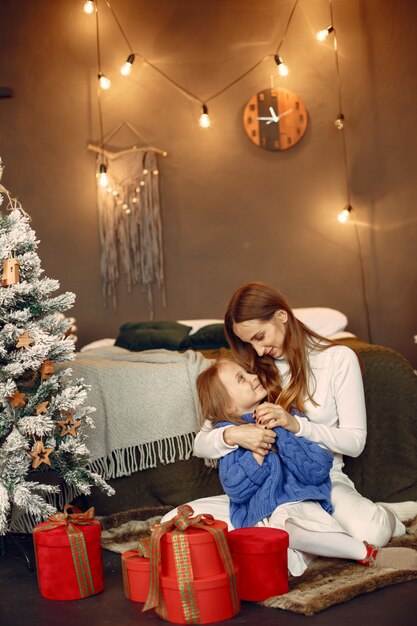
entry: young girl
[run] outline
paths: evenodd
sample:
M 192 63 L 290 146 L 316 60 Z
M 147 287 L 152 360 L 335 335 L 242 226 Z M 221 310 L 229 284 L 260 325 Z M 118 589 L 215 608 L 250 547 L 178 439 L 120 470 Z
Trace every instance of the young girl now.
M 265 456 L 239 447 L 219 460 L 219 473 L 223 487 L 230 500 L 230 516 L 233 527 L 266 526 L 287 530 L 289 537 L 288 567 L 291 574 L 297 576 L 304 572 L 313 555 L 354 559 L 365 565 L 406 569 L 417 569 L 417 551 L 406 548 L 377 548 L 348 535 L 332 515 L 333 509 L 330 500 L 331 485 L 329 475 L 334 456 L 326 449 L 281 427 L 275 427 L 276 444 L 269 444 L 268 452 Z M 197 385 L 203 421 L 209 420 L 215 427 L 253 423 L 255 414 L 260 411 L 267 393 L 256 374 L 250 374 L 234 361 L 221 358 L 198 376 Z M 196 501 L 200 509 L 203 502 L 204 512 L 216 514 L 216 510 L 210 510 L 210 498 Z M 300 411 L 291 408 L 290 412 L 302 420 L 306 419 Z

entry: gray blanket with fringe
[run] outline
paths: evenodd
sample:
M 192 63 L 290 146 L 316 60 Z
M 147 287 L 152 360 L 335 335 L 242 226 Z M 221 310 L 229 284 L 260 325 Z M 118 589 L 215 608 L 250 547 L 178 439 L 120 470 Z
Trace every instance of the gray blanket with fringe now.
M 75 360 L 68 365 L 73 369 L 73 378 L 82 378 L 91 387 L 87 399 L 87 405 L 97 408 L 93 416 L 96 428 L 90 432 L 87 444 L 92 456 L 91 468 L 101 473 L 105 479 L 129 475 L 136 471 L 155 467 L 157 462 L 168 463 L 189 458 L 192 452 L 193 439 L 198 429 L 198 399 L 195 381 L 197 377 L 210 363 L 201 353 L 189 350 L 183 354 L 165 349 L 134 352 L 113 346 L 94 349 L 76 354 Z

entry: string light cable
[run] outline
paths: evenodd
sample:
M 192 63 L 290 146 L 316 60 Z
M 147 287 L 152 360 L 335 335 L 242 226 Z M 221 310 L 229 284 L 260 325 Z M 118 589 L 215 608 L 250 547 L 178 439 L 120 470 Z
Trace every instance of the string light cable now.
M 283 59 L 280 55 L 281 48 L 283 47 L 293 16 L 299 0 L 296 0 L 289 15 L 285 29 L 282 37 L 275 51 L 274 58 L 277 65 L 277 70 L 279 75 L 283 77 L 288 76 L 289 72 L 288 66 L 285 64 Z
M 121 69 L 122 75 L 127 76 L 131 73 L 133 62 L 137 57 L 157 72 L 187 97 L 203 106 L 207 107 L 207 103 L 220 96 L 244 78 L 267 60 L 273 59 L 277 65 L 278 73 L 282 76 L 288 75 L 289 70 L 279 53 L 283 45 L 293 18 L 295 10 L 300 0 L 295 0 L 287 21 L 283 36 L 276 48 L 275 53 L 268 54 L 259 60 L 229 83 L 219 90 L 208 97 L 203 99 L 180 84 L 169 76 L 162 70 L 150 61 L 140 53 L 134 51 L 130 42 L 109 0 L 105 1 L 125 41 L 130 52 L 128 57 Z
M 345 207 L 338 215 L 338 219 L 341 224 L 348 222 L 353 211 L 349 181 L 348 155 L 346 139 L 345 118 L 343 111 L 341 76 L 336 31 L 334 24 L 334 20 L 332 0 L 329 0 L 329 5 L 331 22 L 331 26 L 324 29 L 328 35 L 332 33 L 334 37 L 333 45 L 335 56 L 335 64 L 337 80 L 337 86 L 339 113 L 334 123 L 337 130 L 340 131 L 341 137 L 346 190 L 347 203 Z M 372 334 L 366 281 L 363 256 L 357 221 L 353 219 L 353 224 L 357 246 L 360 270 L 362 299 L 363 301 L 367 331 L 368 341 L 372 344 Z M 319 31 L 320 34 L 325 31 Z M 319 39 L 321 42 L 325 39 Z M 317 40 L 319 35 L 316 35 Z
M 100 87 L 105 90 L 109 89 L 111 85 L 111 81 L 105 76 L 101 70 L 101 52 L 100 48 L 99 25 L 99 19 L 98 0 L 94 0 L 96 21 L 96 36 L 97 58 L 98 70 L 97 74 L 99 82 Z
M 101 102 L 100 87 L 102 88 L 101 80 L 103 76 L 101 69 L 100 41 L 99 34 L 99 21 L 98 0 L 94 0 L 96 20 L 96 39 L 97 59 L 98 69 L 99 85 L 97 91 L 97 100 L 100 134 L 100 140 L 101 160 L 97 174 L 98 184 L 105 188 L 108 184 L 107 165 L 104 150 L 104 131 L 102 109 Z
M 199 103 L 201 107 L 199 125 L 203 128 L 209 128 L 211 123 L 207 104 L 227 91 L 247 76 L 267 60 L 273 59 L 277 67 L 278 74 L 283 77 L 288 75 L 289 69 L 280 53 L 289 30 L 299 0 L 295 0 L 289 15 L 283 35 L 274 53 L 268 54 L 260 59 L 230 82 L 216 92 L 204 99 L 184 87 L 139 52 L 135 52 L 110 2 L 106 0 L 107 5 L 129 49 L 129 54 L 121 69 L 121 74 L 129 77 L 136 57 L 153 69 L 189 99 Z M 332 0 L 329 1 L 331 24 L 317 33 L 315 38 L 322 43 L 333 33 L 334 39 L 333 43 L 334 47 L 338 91 L 339 113 L 334 123 L 337 130 L 341 131 L 343 156 L 346 186 L 347 204 L 343 210 L 339 213 L 338 218 L 341 223 L 346 223 L 349 219 L 353 210 L 351 202 L 348 172 L 348 159 L 345 132 L 345 117 L 343 113 L 341 80 L 336 32 L 334 24 Z M 93 0 L 84 4 L 84 11 L 91 14 L 95 8 L 96 20 L 97 53 L 99 85 L 103 89 L 110 88 L 111 82 L 101 71 L 100 41 L 99 34 L 98 0 Z M 367 329 L 369 340 L 372 344 L 372 337 L 362 250 L 357 224 L 355 220 L 354 226 L 358 249 L 360 265 L 362 293 L 366 318 Z M 99 88 L 98 93 L 98 105 L 101 141 L 102 159 L 97 176 L 103 185 L 107 185 L 107 168 L 105 160 L 104 149 L 103 119 Z

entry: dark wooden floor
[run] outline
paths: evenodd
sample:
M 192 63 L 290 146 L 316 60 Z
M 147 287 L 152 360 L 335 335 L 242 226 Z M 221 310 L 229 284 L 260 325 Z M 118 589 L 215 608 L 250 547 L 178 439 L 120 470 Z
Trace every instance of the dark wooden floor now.
M 29 572 L 24 564 L 8 556 L 0 559 L 0 626 L 12 626 L 26 624 L 30 626 L 142 626 L 148 624 L 161 625 L 166 623 L 152 612 L 142 613 L 140 605 L 124 599 L 119 555 L 105 551 L 104 556 L 105 579 L 106 587 L 102 594 L 80 601 L 66 602 L 48 601 L 39 594 L 35 572 Z M 232 620 L 218 623 L 232 626 L 262 624 L 262 626 L 276 625 L 283 626 L 415 626 L 417 622 L 417 580 L 400 585 L 392 586 L 372 593 L 363 595 L 351 601 L 334 607 L 310 617 L 275 609 L 267 609 L 253 603 L 243 602 L 241 613 Z M 29 554 L 33 557 L 31 536 L 19 536 L 20 545 L 24 546 Z M 12 544 L 9 548 L 9 555 L 18 553 Z

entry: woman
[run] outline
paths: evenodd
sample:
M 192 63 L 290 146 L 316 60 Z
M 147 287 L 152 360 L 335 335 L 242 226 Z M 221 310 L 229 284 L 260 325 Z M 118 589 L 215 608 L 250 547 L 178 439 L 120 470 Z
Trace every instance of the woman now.
M 302 436 L 327 448 L 334 453 L 334 463 L 331 471 L 333 516 L 351 536 L 379 546 L 386 545 L 390 539 L 405 533 L 405 527 L 387 505 L 376 504 L 358 494 L 352 482 L 343 471 L 343 455 L 358 457 L 364 449 L 366 438 L 366 414 L 361 370 L 358 359 L 351 349 L 328 340 L 313 332 L 295 317 L 284 297 L 276 290 L 265 283 L 251 282 L 238 289 L 232 297 L 225 315 L 225 331 L 234 359 L 250 372 L 256 373 L 268 392 L 268 401 L 256 410 L 257 425 L 233 426 L 222 429 L 204 429 L 197 435 L 194 446 L 194 454 L 200 457 L 219 458 L 238 445 L 264 455 L 275 438 L 271 427 L 280 426 L 298 436 Z M 307 415 L 308 420 L 302 420 L 287 411 L 292 404 Z
M 417 551 L 405 548 L 380 548 L 349 536 L 332 515 L 330 471 L 333 463 L 333 456 L 330 451 L 281 427 L 276 427 L 277 443 L 266 455 L 260 455 L 240 447 L 219 459 L 219 477 L 230 503 L 229 509 L 231 522 L 235 528 L 254 526 L 266 526 L 285 530 L 289 535 L 288 571 L 296 577 L 304 572 L 313 555 L 354 559 L 364 565 L 405 569 L 417 569 Z M 255 414 L 268 393 L 256 375 L 248 372 L 236 362 L 228 358 L 221 358 L 199 374 L 197 384 L 202 420 L 207 420 L 216 428 L 231 424 L 253 423 Z M 303 414 L 291 405 L 291 414 L 306 419 Z

